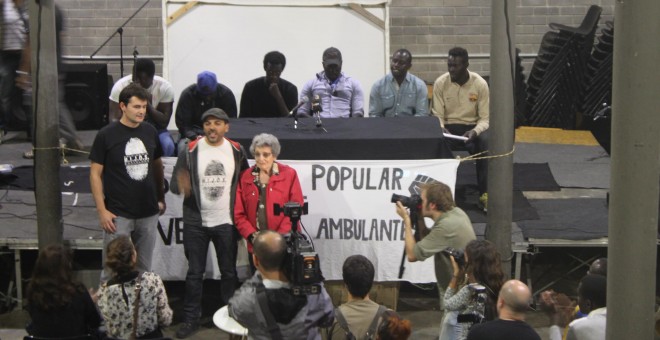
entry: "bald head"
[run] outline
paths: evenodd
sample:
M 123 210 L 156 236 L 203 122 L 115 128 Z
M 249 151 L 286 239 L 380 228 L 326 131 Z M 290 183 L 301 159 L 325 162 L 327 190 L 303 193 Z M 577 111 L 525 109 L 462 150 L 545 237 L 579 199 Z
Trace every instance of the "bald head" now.
M 502 287 L 499 294 L 498 309 L 505 308 L 513 314 L 523 314 L 529 310 L 529 305 L 531 298 L 531 293 L 528 287 L 522 282 L 518 280 L 508 280 Z
M 607 258 L 603 257 L 603 258 L 596 259 L 591 265 L 587 273 L 588 274 L 592 274 L 596 275 L 607 276 Z
M 276 232 L 269 230 L 259 232 L 259 233 L 253 244 L 254 246 L 253 251 L 263 270 L 272 271 L 279 270 L 286 254 L 286 243 L 283 236 Z

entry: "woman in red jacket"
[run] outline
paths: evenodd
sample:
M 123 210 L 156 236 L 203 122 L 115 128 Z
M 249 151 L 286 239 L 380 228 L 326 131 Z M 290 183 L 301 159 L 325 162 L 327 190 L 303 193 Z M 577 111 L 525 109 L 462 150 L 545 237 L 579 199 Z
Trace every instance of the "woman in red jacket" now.
M 301 187 L 295 169 L 276 161 L 281 149 L 278 139 L 274 135 L 262 133 L 254 137 L 250 147 L 250 151 L 256 161 L 256 165 L 245 170 L 241 174 L 236 192 L 236 201 L 234 211 L 234 222 L 239 232 L 248 242 L 248 251 L 252 253 L 252 242 L 259 230 L 274 230 L 281 234 L 289 233 L 291 229 L 291 220 L 283 214 L 274 215 L 274 203 L 283 206 L 288 202 L 304 203 Z

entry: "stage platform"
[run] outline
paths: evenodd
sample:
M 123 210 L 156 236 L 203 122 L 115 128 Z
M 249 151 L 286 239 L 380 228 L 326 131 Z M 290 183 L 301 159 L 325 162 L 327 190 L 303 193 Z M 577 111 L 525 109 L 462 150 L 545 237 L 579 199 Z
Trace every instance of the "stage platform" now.
M 514 158 L 514 222 L 512 226 L 512 244 L 515 254 L 515 277 L 525 277 L 531 286 L 532 281 L 529 257 L 545 247 L 579 248 L 584 247 L 607 247 L 607 208 L 606 197 L 609 187 L 610 158 L 588 132 L 535 128 L 522 128 L 517 131 Z M 10 181 L 0 185 L 0 249 L 13 253 L 19 264 L 22 250 L 37 250 L 36 206 L 33 192 L 29 191 L 29 178 L 18 187 Z M 74 249 L 101 249 L 102 236 L 93 202 L 85 175 L 68 180 L 63 189 L 64 240 Z M 476 181 L 473 162 L 467 161 L 459 167 L 456 189 L 457 204 L 467 211 L 479 236 L 483 237 L 487 216 L 477 208 Z M 21 159 L 22 153 L 31 147 L 20 135 L 11 134 L 0 147 L 0 163 L 8 163 L 16 167 L 32 165 L 32 160 Z M 89 164 L 86 153 L 66 156 L 68 163 L 66 173 L 84 172 Z M 82 131 L 81 135 L 88 150 L 96 131 Z M 16 278 L 21 278 L 20 265 L 16 269 Z M 583 259 L 579 259 L 578 268 L 588 262 Z

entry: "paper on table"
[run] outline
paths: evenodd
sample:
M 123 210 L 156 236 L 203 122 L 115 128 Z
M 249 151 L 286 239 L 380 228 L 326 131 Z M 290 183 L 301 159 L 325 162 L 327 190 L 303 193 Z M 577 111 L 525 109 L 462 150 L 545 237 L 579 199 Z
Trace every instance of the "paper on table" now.
M 468 139 L 467 137 L 461 136 L 445 133 L 443 133 L 443 135 L 445 138 L 449 138 L 458 140 L 467 141 Z

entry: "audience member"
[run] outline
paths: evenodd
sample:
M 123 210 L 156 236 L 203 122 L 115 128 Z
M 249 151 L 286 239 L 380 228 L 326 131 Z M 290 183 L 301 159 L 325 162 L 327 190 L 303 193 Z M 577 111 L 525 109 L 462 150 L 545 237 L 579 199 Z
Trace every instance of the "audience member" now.
M 320 117 L 324 118 L 351 117 L 362 117 L 364 113 L 363 103 L 364 97 L 363 91 L 359 82 L 355 79 L 342 73 L 342 65 L 343 61 L 341 52 L 336 47 L 330 47 L 324 51 L 322 58 L 322 63 L 324 71 L 317 73 L 314 79 L 308 81 L 304 86 L 301 92 L 301 98 L 307 97 L 310 100 L 298 109 L 298 114 L 305 116 L 309 116 L 314 110 L 320 109 Z
M 448 72 L 442 75 L 435 81 L 433 89 L 432 113 L 439 117 L 443 132 L 466 137 L 466 142 L 454 139 L 445 139 L 452 149 L 466 149 L 471 155 L 488 151 L 489 103 L 489 89 L 485 80 L 477 74 L 468 70 L 469 63 L 468 52 L 464 48 L 457 47 L 450 49 L 447 63 L 448 67 Z M 479 195 L 479 206 L 487 212 L 487 177 L 488 166 L 487 159 L 477 159 L 477 176 Z
M 201 118 L 206 111 L 212 108 L 222 109 L 226 113 L 228 117 L 236 118 L 237 114 L 236 101 L 233 92 L 226 86 L 217 82 L 216 74 L 209 71 L 203 71 L 197 75 L 197 82 L 186 87 L 181 93 L 177 106 L 175 116 L 175 121 L 179 131 L 180 139 L 178 148 L 179 152 L 184 149 L 185 143 L 195 140 L 199 136 L 204 136 L 203 122 Z
M 566 335 L 566 340 L 588 340 L 605 339 L 606 319 L 606 287 L 607 279 L 605 276 L 594 274 L 588 274 L 582 278 L 578 287 L 578 303 L 581 312 L 586 313 L 586 317 L 580 318 L 573 321 L 568 325 L 568 331 Z M 554 324 L 549 328 L 550 340 L 560 340 L 562 337 L 562 330 L 566 325 L 559 323 L 560 319 L 551 316 Z
M 236 189 L 240 174 L 243 170 L 248 168 L 247 155 L 240 144 L 224 137 L 229 129 L 229 118 L 222 109 L 211 108 L 201 116 L 205 135 L 188 143 L 188 148 L 180 150 L 171 180 L 170 189 L 175 194 L 182 193 L 184 197 L 183 204 L 183 245 L 188 264 L 184 302 L 184 325 L 176 332 L 177 338 L 185 338 L 193 334 L 199 327 L 199 321 L 201 314 L 202 290 L 209 243 L 213 242 L 221 275 L 221 297 L 225 305 L 233 294 L 237 283 L 236 262 L 238 237 L 234 226 L 233 212 Z
M 541 293 L 539 301 L 541 309 L 547 313 L 553 325 L 563 325 L 562 339 L 566 339 L 568 331 L 568 324 L 572 321 L 587 316 L 587 313 L 582 312 L 578 304 L 570 300 L 565 294 L 555 292 L 552 290 L 548 290 Z M 591 274 L 600 275 L 606 277 L 607 273 L 607 258 L 603 257 L 597 259 L 592 262 L 586 274 Z
M 240 112 L 240 118 L 244 118 L 263 117 L 267 118 L 274 117 L 284 117 L 288 116 L 290 110 L 296 106 L 298 98 L 298 91 L 296 86 L 280 77 L 286 65 L 286 59 L 284 55 L 277 51 L 271 51 L 265 55 L 263 62 L 263 68 L 267 75 L 252 80 L 246 83 L 241 95 Z
M 283 236 L 275 231 L 267 230 L 259 233 L 254 242 L 254 249 L 253 260 L 257 270 L 253 277 L 245 281 L 229 302 L 229 315 L 242 325 L 248 329 L 248 339 L 267 339 L 276 338 L 276 334 L 282 339 L 321 339 L 318 327 L 329 327 L 333 322 L 334 318 L 332 302 L 322 286 L 319 294 L 303 295 L 294 295 L 289 280 L 284 272 L 283 267 L 286 256 L 286 244 Z
M 236 227 L 241 235 L 248 241 L 248 250 L 252 253 L 253 243 L 257 233 L 266 230 L 273 230 L 281 234 L 288 234 L 292 227 L 290 218 L 282 214 L 275 214 L 273 205 L 278 204 L 282 207 L 288 202 L 295 202 L 303 205 L 304 201 L 301 187 L 296 170 L 276 161 L 281 151 L 281 146 L 277 138 L 270 134 L 259 134 L 253 138 L 250 148 L 250 152 L 255 159 L 255 166 L 243 171 L 236 192 L 236 204 L 234 210 L 234 216 Z
M 374 83 L 372 87 L 369 102 L 369 116 L 382 117 L 407 116 L 429 116 L 428 103 L 428 90 L 425 82 L 407 71 L 412 67 L 412 54 L 407 49 L 399 49 L 392 56 L 390 60 L 390 65 L 391 73 L 382 78 Z
M 28 17 L 27 2 L 23 0 L 3 0 L 0 4 L 0 85 L 0 142 L 1 144 L 5 133 L 6 126 L 14 120 L 15 112 L 20 112 L 24 111 L 22 107 L 22 91 L 20 87 L 15 86 L 14 79 L 20 63 L 23 50 L 28 45 Z
M 525 322 L 525 313 L 530 309 L 529 305 L 531 301 L 531 293 L 528 287 L 520 281 L 516 280 L 510 280 L 505 282 L 500 291 L 496 306 L 498 311 L 499 319 L 476 325 L 470 330 L 467 336 L 467 340 L 508 340 L 512 339 L 521 340 L 541 340 L 541 338 L 531 326 Z
M 496 319 L 496 303 L 499 292 L 504 282 L 504 276 L 501 266 L 500 255 L 494 244 L 486 240 L 473 240 L 465 246 L 464 257 L 465 265 L 460 267 L 454 257 L 450 256 L 453 268 L 453 275 L 444 296 L 444 305 L 446 313 L 443 318 L 440 339 L 445 340 L 465 339 L 469 330 L 473 324 Z M 457 322 L 458 315 L 473 316 L 472 320 Z M 468 282 L 459 289 L 459 284 L 463 283 L 466 278 Z
M 159 214 L 164 213 L 166 206 L 164 196 L 164 172 L 161 158 L 162 152 L 157 132 L 151 125 L 142 123 L 145 118 L 149 93 L 138 84 L 131 84 L 124 88 L 119 95 L 119 105 L 122 115 L 118 122 L 113 122 L 101 129 L 96 136 L 89 157 L 91 161 L 90 176 L 90 186 L 96 206 L 100 224 L 104 231 L 104 253 L 109 242 L 120 235 L 130 235 L 138 250 L 137 268 L 141 271 L 149 271 L 151 267 L 152 255 L 157 236 L 156 226 Z M 108 278 L 104 271 L 102 281 Z
M 131 241 L 128 236 L 122 235 L 110 242 L 107 248 L 106 266 L 111 270 L 113 274 L 110 280 L 102 284 L 98 292 L 98 307 L 104 319 L 108 335 L 115 338 L 127 339 L 131 335 L 135 338 L 159 338 L 163 336 L 161 328 L 171 325 L 173 313 L 168 304 L 168 298 L 161 278 L 153 272 L 138 272 L 135 267 L 138 255 Z
M 101 318 L 91 297 L 84 285 L 73 280 L 72 261 L 71 251 L 59 245 L 50 245 L 40 251 L 29 282 L 26 295 L 27 307 L 31 320 L 26 329 L 30 335 L 47 338 L 64 338 L 89 334 L 93 336 L 98 335 L 98 328 L 101 322 Z
M 345 260 L 343 266 L 343 280 L 348 292 L 348 301 L 335 309 L 335 322 L 329 330 L 330 339 L 370 339 L 375 335 L 382 320 L 382 314 L 388 309 L 369 299 L 369 292 L 373 283 L 375 272 L 373 264 L 365 257 L 361 255 L 352 255 Z
M 59 135 L 60 133 L 59 143 L 61 148 L 68 147 L 77 150 L 83 150 L 83 144 L 76 130 L 75 123 L 65 100 L 66 92 L 66 88 L 65 83 L 66 75 L 62 70 L 62 55 L 61 44 L 62 32 L 64 28 L 64 17 L 59 6 L 55 5 L 54 8 L 55 13 L 56 45 L 56 53 L 58 68 L 58 99 Z M 15 81 L 16 85 L 25 91 L 32 92 L 32 84 L 30 75 L 31 71 L 31 49 L 28 35 L 23 52 Z M 25 103 L 27 112 L 25 116 L 28 123 L 28 136 L 32 136 L 34 142 L 34 119 L 31 107 L 27 107 L 31 102 Z M 27 159 L 34 159 L 34 150 L 29 150 L 23 153 L 23 157 Z
M 411 333 L 411 325 L 409 320 L 401 319 L 399 315 L 395 312 L 390 310 L 384 313 L 383 317 L 383 321 L 379 327 L 375 339 L 380 340 L 406 340 L 410 337 Z
M 122 90 L 131 83 L 136 83 L 148 91 L 149 95 L 147 102 L 146 116 L 144 120 L 155 127 L 158 131 L 159 138 L 163 149 L 163 156 L 176 156 L 176 148 L 173 140 L 167 129 L 173 109 L 174 95 L 173 89 L 170 83 L 160 76 L 155 76 L 155 65 L 152 60 L 143 58 L 136 61 L 133 68 L 133 74 L 124 77 L 118 80 L 112 88 L 109 100 L 109 118 L 114 121 L 121 118 L 121 112 L 119 106 L 119 96 Z
M 420 234 L 421 241 L 417 242 L 413 236 L 411 219 L 402 203 L 397 201 L 396 208 L 397 214 L 403 218 L 405 226 L 405 251 L 407 259 L 411 262 L 422 261 L 434 255 L 435 267 L 435 273 L 440 296 L 444 296 L 444 291 L 452 278 L 453 268 L 449 258 L 441 252 L 448 247 L 463 250 L 468 243 L 476 238 L 470 219 L 463 210 L 455 206 L 451 190 L 446 184 L 438 182 L 431 182 L 422 186 L 421 197 L 422 202 L 419 216 L 422 224 L 425 217 L 433 219 L 434 223 L 431 229 L 424 227 L 417 228 Z M 440 302 L 442 307 L 442 298 Z

